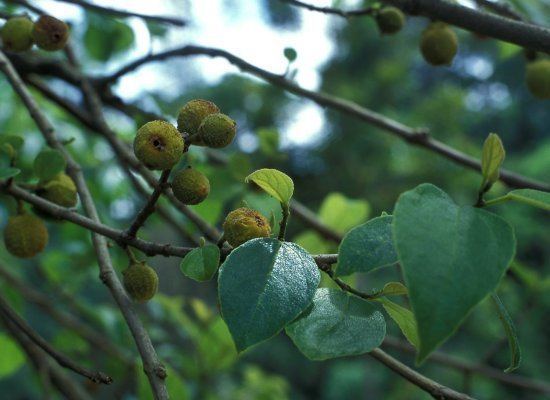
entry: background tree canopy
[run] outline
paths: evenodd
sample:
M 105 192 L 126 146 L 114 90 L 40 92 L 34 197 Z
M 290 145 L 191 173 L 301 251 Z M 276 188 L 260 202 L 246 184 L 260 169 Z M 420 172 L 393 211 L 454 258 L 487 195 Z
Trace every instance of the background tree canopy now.
M 138 237 L 163 245 L 195 248 L 203 239 L 215 245 L 226 213 L 245 204 L 278 223 L 282 217 L 278 201 L 244 179 L 261 167 L 283 171 L 294 181 L 294 194 L 286 238 L 314 255 L 338 253 L 340 239 L 353 228 L 385 213 L 392 214 L 399 195 L 427 181 L 442 189 L 460 205 L 475 204 L 481 179 L 479 172 L 424 145 L 422 133 L 479 160 L 488 133 L 497 132 L 507 152 L 503 167 L 533 181 L 548 192 L 550 164 L 550 101 L 534 98 L 525 84 L 526 50 L 514 44 L 455 27 L 460 47 L 451 66 L 433 67 L 423 60 L 417 44 L 430 18 L 409 15 L 404 29 L 394 35 L 380 35 L 373 15 L 347 16 L 307 9 L 292 1 L 185 0 L 94 2 L 61 0 L 1 1 L 0 18 L 28 13 L 34 20 L 42 10 L 70 24 L 70 50 L 49 53 L 36 49 L 22 53 L 5 54 L 56 131 L 66 150 L 80 165 L 102 223 L 119 231 L 129 227 L 150 196 L 149 180 L 124 155 L 142 124 L 161 118 L 175 124 L 180 107 L 193 98 L 209 99 L 238 123 L 237 137 L 230 146 L 219 151 L 192 145 L 180 165 L 192 164 L 209 178 L 211 191 L 206 202 L 181 209 L 163 195 Z M 111 385 L 96 383 L 59 367 L 24 336 L 18 338 L 4 308 L 0 314 L 0 392 L 9 399 L 74 398 L 153 399 L 140 356 L 125 319 L 102 279 L 113 289 L 108 273 L 101 276 L 90 232 L 78 224 L 47 220 L 50 238 L 46 250 L 35 258 L 21 261 L 0 246 L 0 297 L 54 348 L 87 369 L 103 371 L 114 379 Z M 159 291 L 150 303 L 133 306 L 167 372 L 167 390 L 173 399 L 428 399 L 431 395 L 365 354 L 320 361 L 309 361 L 296 347 L 300 320 L 270 339 L 238 355 L 226 322 L 220 317 L 217 279 L 199 283 L 203 273 L 211 277 L 219 262 L 198 272 L 160 251 L 146 260 L 159 275 Z M 515 323 L 523 354 L 520 368 L 509 375 L 502 372 L 509 364 L 508 340 L 489 296 L 473 309 L 457 332 L 420 366 L 414 367 L 415 351 L 394 320 L 387 318 L 383 350 L 432 380 L 478 399 L 542 399 L 550 396 L 550 320 L 550 236 L 547 211 L 525 205 L 506 203 L 490 210 L 510 222 L 517 241 L 515 257 L 497 291 Z M 36 183 L 41 174 L 56 167 L 53 157 L 37 168 L 35 159 L 47 144 L 24 102 L 4 76 L 0 80 L 0 137 L 18 135 L 25 139 L 18 150 L 16 183 Z M 489 14 L 513 10 L 525 20 L 548 27 L 550 0 L 508 0 L 505 8 L 483 7 L 485 1 L 456 2 Z M 340 278 L 340 284 L 368 293 L 404 279 L 402 269 L 395 266 Z M 400 122 L 420 135 L 406 141 L 363 116 L 315 96 L 319 93 L 348 101 Z M 380 6 L 374 1 L 309 1 L 336 10 L 355 10 Z M 118 277 L 128 264 L 128 256 L 111 236 L 107 244 Z M 0 211 L 2 227 L 18 207 L 11 194 L 2 189 Z M 339 288 L 330 269 L 321 271 L 319 297 Z M 137 59 L 179 48 L 176 52 L 116 73 Z M 491 199 L 505 195 L 514 186 L 498 180 L 491 189 Z M 5 151 L 0 158 L 2 171 L 10 171 L 10 156 Z M 401 297 L 392 297 L 399 313 L 410 304 Z M 210 257 L 206 249 L 193 257 Z M 2 174 L 3 188 L 10 177 Z M 28 354 L 29 345 L 38 355 Z

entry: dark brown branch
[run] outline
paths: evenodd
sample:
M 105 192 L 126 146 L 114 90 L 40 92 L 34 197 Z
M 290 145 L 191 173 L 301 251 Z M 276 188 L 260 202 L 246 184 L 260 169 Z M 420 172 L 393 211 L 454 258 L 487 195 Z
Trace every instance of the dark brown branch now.
M 122 76 L 135 70 L 147 63 L 164 60 L 175 57 L 184 57 L 196 55 L 205 55 L 211 57 L 220 57 L 224 58 L 237 67 L 272 84 L 280 87 L 290 92 L 309 99 L 322 106 L 332 108 L 352 116 L 395 135 L 413 145 L 425 148 L 457 163 L 474 170 L 481 171 L 480 161 L 431 137 L 427 132 L 407 126 L 368 109 L 364 108 L 353 102 L 318 92 L 307 90 L 284 78 L 255 66 L 232 54 L 220 49 L 197 46 L 185 46 L 176 49 L 153 55 L 146 56 L 127 65 L 112 75 L 100 79 L 96 82 L 102 86 L 113 83 Z M 521 188 L 531 188 L 550 192 L 550 184 L 536 181 L 506 170 L 501 170 L 499 179 L 510 187 Z
M 498 369 L 484 365 L 465 361 L 459 358 L 435 350 L 428 358 L 428 361 L 440 364 L 460 371 L 478 374 L 497 381 L 508 386 L 539 392 L 543 394 L 550 395 L 550 384 L 537 380 L 528 378 L 514 374 L 507 374 Z M 387 335 L 384 340 L 383 345 L 400 351 L 415 354 L 416 350 L 412 345 L 402 340 Z
M 482 7 L 492 11 L 502 16 L 520 21 L 524 21 L 526 20 L 523 15 L 516 11 L 514 9 L 510 4 L 503 1 L 485 0 L 475 0 L 476 4 L 480 7 Z
M 130 237 L 135 237 L 141 226 L 143 226 L 149 216 L 154 212 L 155 212 L 156 204 L 161 195 L 165 189 L 171 170 L 172 169 L 163 171 L 159 179 L 155 188 L 144 206 L 137 215 L 134 221 L 128 229 L 127 228 L 126 234 Z
M 356 17 L 360 16 L 371 15 L 375 10 L 375 8 L 371 7 L 364 8 L 362 9 L 345 11 L 337 8 L 329 7 L 322 7 L 296 0 L 280 0 L 280 1 L 309 10 L 323 13 L 328 14 L 337 15 L 344 18 Z
M 435 399 L 473 400 L 471 397 L 463 393 L 457 392 L 430 379 L 417 372 L 389 355 L 382 350 L 378 348 L 368 354 L 407 380 L 428 393 Z
M 76 373 L 85 377 L 96 383 L 111 384 L 113 379 L 102 372 L 98 371 L 97 372 L 91 371 L 79 365 L 75 362 L 55 349 L 43 338 L 35 331 L 13 310 L 2 296 L 0 296 L 0 313 L 1 313 L 12 322 L 32 340 L 37 345 L 41 348 L 62 366 L 75 372 Z
M 550 29 L 537 25 L 502 17 L 498 15 L 484 12 L 471 8 L 466 7 L 454 2 L 437 0 L 383 0 L 384 2 L 400 8 L 407 13 L 413 15 L 421 15 L 448 23 L 470 31 L 524 47 L 532 50 L 544 52 L 550 54 Z

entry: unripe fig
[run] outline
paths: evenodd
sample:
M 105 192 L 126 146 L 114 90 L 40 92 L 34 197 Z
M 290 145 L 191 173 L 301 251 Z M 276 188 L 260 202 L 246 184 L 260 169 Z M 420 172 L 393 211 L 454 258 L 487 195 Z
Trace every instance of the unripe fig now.
M 22 214 L 9 217 L 7 224 L 4 231 L 4 240 L 7 250 L 13 255 L 20 258 L 30 258 L 41 252 L 46 246 L 48 242 L 48 231 L 43 221 L 39 218 L 30 214 Z
M 529 91 L 538 98 L 543 99 L 550 99 L 550 59 L 541 59 L 532 62 L 527 65 L 526 74 L 526 81 Z
M 226 115 L 219 113 L 209 115 L 204 119 L 199 128 L 198 133 L 199 140 L 209 147 L 214 148 L 220 148 L 228 146 L 233 140 L 236 134 L 236 122 Z
M 457 52 L 458 46 L 458 38 L 452 29 L 444 23 L 437 22 L 429 25 L 422 33 L 420 45 L 421 52 L 425 60 L 429 63 L 435 66 L 446 65 L 450 65 Z
M 178 130 L 183 133 L 184 131 L 190 135 L 193 135 L 197 133 L 200 125 L 206 116 L 220 112 L 219 108 L 212 102 L 201 99 L 196 99 L 188 102 L 180 109 L 177 120 Z
M 180 159 L 183 153 L 184 145 L 184 141 L 180 133 L 175 127 L 167 122 L 158 120 L 149 122 L 142 126 L 137 132 L 134 142 L 134 152 L 137 158 L 149 168 L 157 170 L 166 170 L 172 168 Z
M 32 32 L 32 36 L 34 41 L 37 45 L 40 48 L 47 51 L 53 51 L 60 50 L 65 47 L 69 37 L 69 28 L 66 23 L 51 16 L 42 15 L 34 25 Z
M 9 51 L 16 52 L 21 52 L 29 50 L 33 44 L 32 32 L 34 23 L 29 18 L 25 17 L 11 17 L 4 25 L 1 30 L 0 34 L 4 48 Z
M 195 205 L 200 203 L 206 199 L 210 191 L 210 184 L 208 178 L 200 172 L 192 168 L 187 168 L 182 170 L 181 170 L 176 173 L 172 182 L 172 189 L 176 198 L 186 205 Z
M 132 262 L 123 272 L 123 284 L 127 293 L 134 301 L 141 302 L 145 302 L 151 299 L 156 294 L 158 287 L 158 276 L 154 269 L 149 266 L 144 262 Z
M 384 7 L 377 13 L 375 18 L 380 32 L 382 34 L 393 34 L 401 30 L 405 23 L 405 16 L 403 12 L 399 9 L 395 7 Z
M 263 215 L 256 211 L 248 208 L 243 207 L 232 211 L 228 214 L 223 224 L 224 236 L 228 243 L 234 247 L 236 247 L 254 238 L 269 237 L 271 230 L 269 222 Z
M 37 192 L 38 195 L 62 207 L 74 207 L 77 203 L 77 189 L 75 184 L 71 178 L 64 173 L 60 173 L 55 177 L 41 186 Z

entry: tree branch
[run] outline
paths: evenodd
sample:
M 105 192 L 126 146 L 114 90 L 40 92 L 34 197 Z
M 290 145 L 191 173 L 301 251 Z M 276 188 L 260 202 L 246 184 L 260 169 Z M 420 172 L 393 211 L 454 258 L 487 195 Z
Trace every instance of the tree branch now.
M 454 2 L 437 0 L 383 0 L 384 2 L 400 8 L 405 12 L 412 15 L 419 14 L 433 19 L 442 21 L 467 30 L 483 35 L 488 36 L 526 48 L 550 54 L 550 29 L 537 25 L 502 17 L 496 14 L 486 13 L 472 8 L 466 7 Z
M 19 344 L 33 365 L 37 372 L 43 371 L 47 373 L 48 377 L 60 393 L 64 395 L 67 399 L 74 400 L 92 400 L 91 396 L 84 390 L 80 384 L 69 378 L 61 368 L 56 364 L 51 363 L 49 358 L 46 357 L 45 353 L 22 332 L 13 322 L 0 312 L 0 320 L 3 324 L 9 333 Z
M 378 348 L 368 354 L 407 380 L 428 393 L 435 399 L 471 400 L 474 400 L 470 396 L 453 390 L 430 379 L 417 372 L 389 355 L 382 350 Z
M 105 238 L 97 234 L 93 234 L 92 238 L 100 269 L 100 277 L 110 290 L 118 305 L 134 338 L 143 361 L 145 371 L 149 379 L 155 399 L 168 399 L 168 395 L 164 381 L 166 377 L 166 370 L 159 360 L 149 337 L 146 331 L 134 310 L 132 304 L 114 270 L 111 261 Z M 5 74 L 14 90 L 20 97 L 50 147 L 59 150 L 67 162 L 67 168 L 76 185 L 83 207 L 92 220 L 96 222 L 100 221 L 98 214 L 80 167 L 56 137 L 54 128 L 42 113 L 40 108 L 3 52 L 0 52 L 0 70 Z
M 131 237 L 135 237 L 137 232 L 140 228 L 146 221 L 149 216 L 155 211 L 155 207 L 157 202 L 165 188 L 171 169 L 163 171 L 153 192 L 152 193 L 144 206 L 137 215 L 134 221 L 128 229 L 125 234 Z
M 368 109 L 364 108 L 353 102 L 318 92 L 307 90 L 284 78 L 255 66 L 232 54 L 220 49 L 197 46 L 186 46 L 161 53 L 146 56 L 131 63 L 109 76 L 97 79 L 96 83 L 101 86 L 112 84 L 122 76 L 135 70 L 147 63 L 164 60 L 175 57 L 184 57 L 196 55 L 205 55 L 211 57 L 222 57 L 242 70 L 295 94 L 309 99 L 322 106 L 332 108 L 352 116 L 395 135 L 413 145 L 425 148 L 446 158 L 473 170 L 480 171 L 481 167 L 479 160 L 463 153 L 433 138 L 424 130 L 414 129 Z M 550 192 L 550 184 L 536 181 L 503 169 L 500 173 L 499 179 L 510 187 L 519 188 L 531 188 Z
M 485 0 L 474 0 L 478 7 L 483 7 L 488 9 L 502 16 L 520 21 L 526 21 L 522 14 L 514 10 L 514 9 L 510 4 L 503 1 Z
M 37 345 L 57 361 L 58 364 L 75 372 L 76 373 L 85 377 L 96 383 L 111 384 L 113 379 L 100 371 L 95 372 L 90 371 L 76 363 L 55 349 L 43 338 L 35 331 L 13 310 L 2 296 L 0 296 L 0 312 L 11 321 L 33 341 Z
M 312 11 L 335 15 L 345 18 L 356 17 L 360 16 L 371 15 L 375 10 L 375 8 L 371 7 L 364 8 L 362 9 L 345 11 L 337 8 L 329 7 L 324 7 L 316 6 L 311 4 L 296 0 L 279 0 L 282 2 L 287 3 L 291 5 L 299 7 Z

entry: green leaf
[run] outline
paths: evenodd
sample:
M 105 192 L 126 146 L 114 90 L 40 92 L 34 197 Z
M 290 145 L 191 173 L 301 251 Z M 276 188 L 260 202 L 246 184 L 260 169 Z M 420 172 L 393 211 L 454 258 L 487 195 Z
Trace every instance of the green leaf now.
M 506 195 L 512 200 L 523 203 L 546 210 L 546 211 L 550 211 L 550 193 L 536 190 L 532 189 L 518 189 L 510 192 Z
M 1 136 L 0 137 L 0 144 L 5 145 L 3 144 L 7 144 L 9 145 L 16 151 L 20 150 L 24 143 L 24 141 L 23 137 L 14 135 L 3 135 Z
M 358 272 L 369 272 L 378 268 L 395 264 L 398 260 L 393 244 L 392 231 L 392 216 L 381 216 L 373 219 L 364 224 L 357 227 L 348 232 L 340 244 L 338 254 L 338 264 L 335 270 L 336 276 L 343 276 Z
M 266 192 L 275 198 L 281 203 L 288 204 L 293 194 L 294 188 L 294 184 L 291 178 L 287 175 L 275 169 L 260 169 L 250 174 L 245 180 L 246 183 L 252 182 L 254 183 Z
M 287 60 L 291 63 L 296 60 L 297 56 L 297 52 L 294 48 L 290 47 L 286 47 L 284 50 L 284 55 Z
M 416 322 L 413 314 L 411 311 L 404 307 L 385 298 L 375 300 L 380 302 L 388 314 L 398 326 L 403 334 L 410 343 L 418 349 L 419 341 Z
M 66 166 L 66 162 L 61 153 L 57 150 L 46 149 L 40 152 L 34 161 L 34 169 L 35 173 L 41 181 L 47 181 L 53 178 L 61 172 L 63 172 Z
M 367 301 L 337 289 L 322 288 L 317 290 L 311 306 L 297 319 L 286 327 L 286 332 L 301 352 L 308 358 L 312 360 L 323 360 L 333 358 L 367 353 L 380 345 L 385 337 L 386 327 L 383 316 L 376 306 Z
M 209 280 L 213 277 L 218 267 L 220 259 L 220 249 L 215 245 L 210 244 L 200 247 L 194 249 L 185 256 L 180 264 L 180 268 L 183 274 L 192 279 L 200 282 Z
M 0 378 L 5 378 L 15 373 L 25 364 L 26 360 L 24 353 L 20 349 L 16 342 L 7 335 L 3 333 L 0 333 L 0 347 L 2 356 L 0 358 Z
M 11 167 L 2 167 L 4 168 L 0 168 L 0 179 L 7 179 L 15 176 L 19 174 L 21 171 L 20 169 Z
M 500 319 L 507 336 L 510 350 L 511 358 L 510 365 L 504 372 L 508 373 L 513 371 L 517 369 L 520 365 L 522 356 L 516 331 L 513 321 L 504 305 L 496 293 L 492 293 L 491 297 L 495 305 Z
M 494 290 L 510 263 L 515 252 L 515 238 L 511 226 L 503 219 L 482 209 L 456 205 L 445 192 L 431 184 L 423 184 L 401 195 L 395 207 L 393 226 L 394 242 L 404 273 L 412 308 L 418 325 L 419 343 L 417 361 L 421 362 L 456 330 L 474 306 Z
M 482 187 L 489 185 L 490 186 L 498 180 L 499 174 L 499 170 L 505 158 L 505 151 L 501 140 L 498 135 L 494 133 L 490 133 L 483 145 L 481 165 L 483 180 Z
M 267 239 L 253 239 L 233 250 L 221 267 L 218 279 L 218 290 L 222 316 L 227 324 L 239 352 L 253 345 L 268 339 L 275 335 L 286 325 L 298 316 L 311 302 L 320 280 L 320 274 L 313 258 L 303 249 L 296 244 Z
M 257 134 L 259 141 L 259 147 L 262 153 L 268 156 L 274 156 L 278 155 L 279 151 L 279 141 L 280 137 L 278 131 L 274 129 L 262 128 L 258 130 Z
M 364 222 L 368 217 L 370 213 L 370 206 L 368 202 L 364 200 L 347 199 L 342 193 L 333 192 L 326 196 L 320 208 L 319 217 L 322 222 L 338 232 L 343 233 L 356 226 Z

